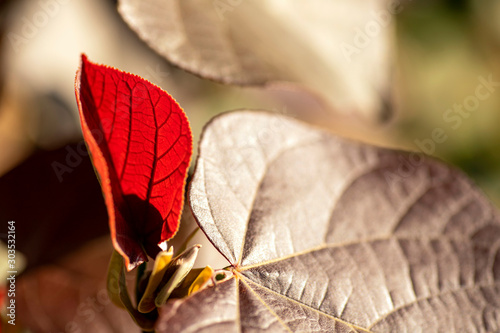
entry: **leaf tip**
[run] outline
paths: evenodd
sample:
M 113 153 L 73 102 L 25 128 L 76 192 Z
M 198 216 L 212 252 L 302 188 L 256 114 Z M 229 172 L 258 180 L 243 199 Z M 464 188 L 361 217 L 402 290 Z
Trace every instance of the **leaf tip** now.
M 126 267 L 128 272 L 129 272 L 133 270 L 140 265 L 145 262 L 144 260 L 140 260 L 132 261 L 129 260 L 128 256 L 124 256 Z
M 167 249 L 167 240 L 163 240 L 158 243 L 158 247 L 163 251 L 166 251 Z

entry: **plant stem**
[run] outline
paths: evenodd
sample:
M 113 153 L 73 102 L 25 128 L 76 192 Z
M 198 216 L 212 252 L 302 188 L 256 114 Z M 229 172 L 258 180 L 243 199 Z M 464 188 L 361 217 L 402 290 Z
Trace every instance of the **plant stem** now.
M 200 229 L 199 227 L 196 227 L 188 236 L 185 240 L 181 246 L 178 250 L 177 253 L 181 253 L 185 251 L 187 247 L 189 242 L 193 239 L 195 235 Z
M 138 304 L 141 298 L 142 298 L 142 294 L 140 290 L 140 283 L 143 276 L 146 270 L 147 264 L 148 263 L 144 262 L 138 266 L 137 270 L 137 274 L 135 286 L 136 306 L 138 306 Z

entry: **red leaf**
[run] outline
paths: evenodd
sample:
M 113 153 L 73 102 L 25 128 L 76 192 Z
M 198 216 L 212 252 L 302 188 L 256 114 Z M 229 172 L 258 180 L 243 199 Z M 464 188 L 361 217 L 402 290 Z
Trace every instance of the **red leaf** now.
M 153 257 L 161 250 L 157 245 L 173 237 L 177 231 L 183 204 L 185 181 L 192 150 L 192 138 L 188 120 L 184 112 L 172 97 L 160 88 L 137 76 L 88 61 L 86 56 L 82 54 L 82 64 L 76 75 L 75 89 L 84 137 L 92 155 L 94 165 L 100 178 L 108 212 L 111 235 L 115 249 L 124 256 L 129 270 L 148 259 L 146 254 Z

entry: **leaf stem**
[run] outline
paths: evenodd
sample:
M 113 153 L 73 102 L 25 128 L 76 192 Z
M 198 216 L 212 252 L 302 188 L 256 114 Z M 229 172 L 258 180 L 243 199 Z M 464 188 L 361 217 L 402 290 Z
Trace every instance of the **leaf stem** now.
M 196 234 L 200 229 L 199 227 L 196 227 L 187 237 L 183 243 L 180 248 L 179 248 L 177 253 L 183 253 L 187 248 L 189 242 L 193 239 Z
M 137 270 L 137 274 L 135 286 L 136 306 L 138 306 L 140 299 L 141 301 L 142 296 L 142 292 L 140 289 L 140 284 L 146 270 L 147 264 L 148 263 L 144 262 L 138 266 Z

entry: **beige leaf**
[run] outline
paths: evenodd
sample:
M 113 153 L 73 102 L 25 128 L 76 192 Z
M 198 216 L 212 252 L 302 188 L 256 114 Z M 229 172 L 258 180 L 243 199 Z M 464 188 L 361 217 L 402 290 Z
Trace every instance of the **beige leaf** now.
M 268 331 L 379 332 L 492 332 L 500 330 L 500 220 L 497 212 L 483 195 L 462 173 L 435 160 L 416 154 L 387 150 L 345 140 L 284 117 L 261 112 L 241 111 L 218 116 L 205 129 L 189 195 L 192 209 L 203 231 L 229 262 L 235 277 L 181 300 L 169 303 L 161 310 L 157 331 L 212 332 Z
M 202 77 L 229 84 L 262 86 L 279 82 L 292 82 L 315 92 L 336 111 L 360 114 L 372 120 L 383 120 L 391 115 L 391 68 L 395 10 L 392 2 L 360 0 L 342 1 L 318 0 L 303 2 L 294 2 L 279 0 L 240 1 L 214 0 L 119 0 L 119 11 L 126 22 L 155 50 L 171 62 L 184 69 Z M 401 3 L 397 10 L 402 10 Z

